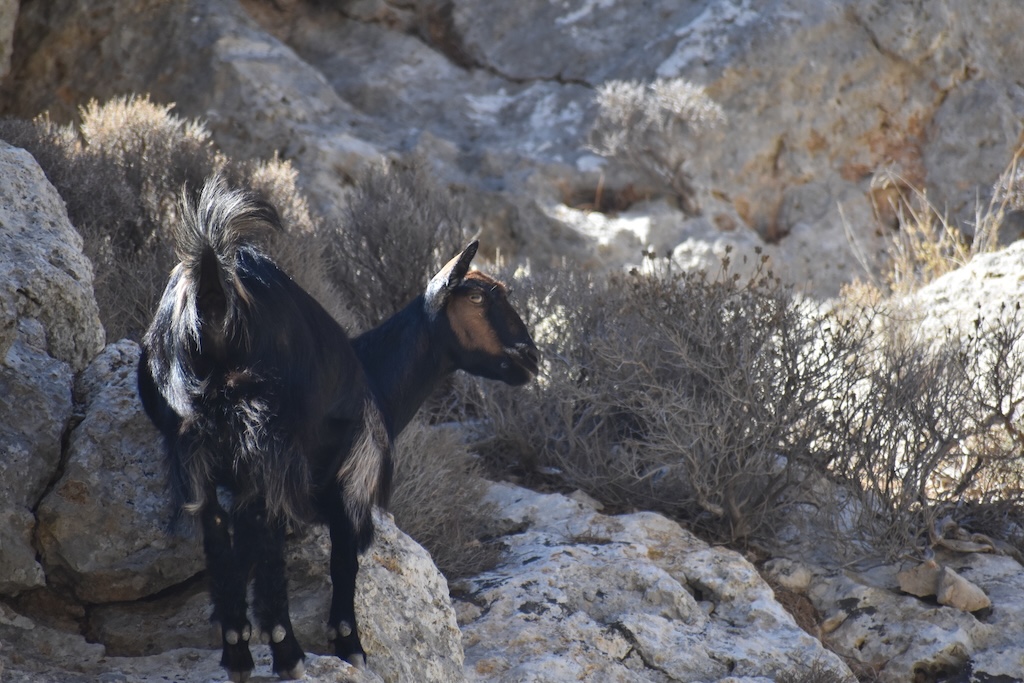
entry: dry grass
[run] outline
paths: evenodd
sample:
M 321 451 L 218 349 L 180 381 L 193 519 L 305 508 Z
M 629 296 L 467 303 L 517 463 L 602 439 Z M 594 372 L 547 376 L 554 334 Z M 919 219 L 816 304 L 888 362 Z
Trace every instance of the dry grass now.
M 1024 173 L 1020 167 L 1020 159 L 1024 151 L 1023 147 L 1014 154 L 1010 163 L 996 182 L 990 200 L 976 202 L 973 224 L 965 227 L 956 223 L 929 200 L 926 192 L 891 170 L 880 170 L 872 180 L 870 192 L 876 215 L 883 222 L 891 222 L 891 242 L 880 267 L 865 266 L 874 286 L 887 295 L 904 295 L 914 291 L 943 275 L 964 266 L 975 256 L 997 250 L 1005 239 L 1023 236 L 1006 234 L 1014 213 L 1024 211 Z
M 498 559 L 498 549 L 481 541 L 485 522 L 492 512 L 481 501 L 487 483 L 482 479 L 480 466 L 452 426 L 432 427 L 415 420 L 403 433 L 396 445 L 396 466 L 392 508 L 397 524 L 428 550 L 439 568 L 449 580 L 481 572 L 492 567 Z

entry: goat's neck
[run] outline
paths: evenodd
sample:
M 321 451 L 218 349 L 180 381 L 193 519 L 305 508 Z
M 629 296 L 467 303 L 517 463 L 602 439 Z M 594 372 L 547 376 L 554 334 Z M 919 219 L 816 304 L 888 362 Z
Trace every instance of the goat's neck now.
M 433 338 L 431 321 L 424 308 L 422 295 L 384 322 L 354 339 L 353 344 L 391 429 L 396 437 L 412 419 L 421 406 L 446 376 L 455 370 L 454 364 Z

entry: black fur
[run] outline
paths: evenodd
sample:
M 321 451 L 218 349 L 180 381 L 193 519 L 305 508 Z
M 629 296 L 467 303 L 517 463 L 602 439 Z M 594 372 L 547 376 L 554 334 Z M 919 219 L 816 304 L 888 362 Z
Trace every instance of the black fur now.
M 372 507 L 387 503 L 391 478 L 391 439 L 362 368 L 345 333 L 324 309 L 256 247 L 261 235 L 281 227 L 275 210 L 247 193 L 229 190 L 219 178 L 208 182 L 197 199 L 181 201 L 181 221 L 176 236 L 180 263 L 172 272 L 158 310 L 144 339 L 139 368 L 139 390 L 144 408 L 166 441 L 170 488 L 176 507 L 199 516 L 202 525 L 215 620 L 220 622 L 224 636 L 222 663 L 235 679 L 247 679 L 253 663 L 247 647 L 246 585 L 254 577 L 254 613 L 262 631 L 284 630 L 285 638 L 272 644 L 275 670 L 287 677 L 300 673 L 304 654 L 293 636 L 288 611 L 283 553 L 285 525 L 319 521 L 331 525 L 334 593 L 328 626 L 351 625 L 352 635 L 336 641 L 337 655 L 360 664 L 366 659 L 355 628 L 354 594 L 357 553 L 364 552 L 373 538 Z M 231 510 L 223 509 L 217 498 L 218 486 L 231 491 Z

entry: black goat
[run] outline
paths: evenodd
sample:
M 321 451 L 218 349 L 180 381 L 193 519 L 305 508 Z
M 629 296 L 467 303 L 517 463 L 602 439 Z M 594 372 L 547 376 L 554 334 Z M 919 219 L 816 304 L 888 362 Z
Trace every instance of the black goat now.
M 281 227 L 276 210 L 246 193 L 229 190 L 220 179 L 212 179 L 194 202 L 183 199 L 176 237 L 180 264 L 173 270 L 154 320 L 143 341 L 138 373 L 141 402 L 166 441 L 170 486 L 176 507 L 198 515 L 201 524 L 213 606 L 212 619 L 222 625 L 222 663 L 233 681 L 247 681 L 253 668 L 246 598 L 249 579 L 253 579 L 253 609 L 259 629 L 270 638 L 275 670 L 282 678 L 302 677 L 304 654 L 294 635 L 289 615 L 284 556 L 285 531 L 288 523 L 325 522 L 330 526 L 332 598 L 327 627 L 337 655 L 358 666 L 366 663 L 353 609 L 358 557 L 373 541 L 372 506 L 387 503 L 392 473 L 391 443 L 443 375 L 458 367 L 515 384 L 527 382 L 536 371 L 536 350 L 524 325 L 504 297 L 501 285 L 485 276 L 466 272 L 477 247 L 474 242 L 432 279 L 422 300 L 357 340 L 360 357 L 337 322 L 254 245 L 263 233 Z M 229 491 L 231 504 L 222 504 L 217 489 Z M 457 325 L 445 322 L 452 312 L 459 312 Z

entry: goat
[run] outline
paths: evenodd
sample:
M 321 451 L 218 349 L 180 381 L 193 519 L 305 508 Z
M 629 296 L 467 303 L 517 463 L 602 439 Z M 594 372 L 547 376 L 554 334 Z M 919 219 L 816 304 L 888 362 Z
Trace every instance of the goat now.
M 276 211 L 250 194 L 228 189 L 220 178 L 212 178 L 193 202 L 183 196 L 175 235 L 180 263 L 173 269 L 154 319 L 143 340 L 138 372 L 139 393 L 145 411 L 161 433 L 166 446 L 169 486 L 175 507 L 199 517 L 213 607 L 211 620 L 221 623 L 222 663 L 233 681 L 247 681 L 254 667 L 248 644 L 253 631 L 247 615 L 246 593 L 250 577 L 253 581 L 253 610 L 259 629 L 270 638 L 274 671 L 284 678 L 301 678 L 305 654 L 294 635 L 289 615 L 284 555 L 287 524 L 328 523 L 332 545 L 330 567 L 333 588 L 327 632 L 336 656 L 363 667 L 367 659 L 358 635 L 354 602 L 358 557 L 373 541 L 372 506 L 387 504 L 392 473 L 391 444 L 443 375 L 457 367 L 516 384 L 526 383 L 537 371 L 536 350 L 521 320 L 504 298 L 500 284 L 480 274 L 466 272 L 477 247 L 474 242 L 432 278 L 421 300 L 352 343 L 330 315 L 256 246 L 262 235 L 282 227 Z M 218 499 L 218 488 L 230 492 L 230 505 Z M 446 323 L 446 312 L 472 311 L 454 316 L 455 324 Z M 495 321 L 490 332 L 484 319 Z

